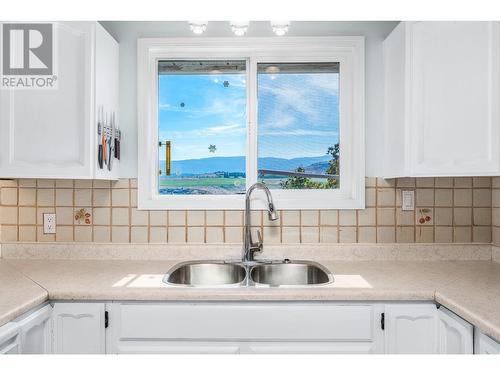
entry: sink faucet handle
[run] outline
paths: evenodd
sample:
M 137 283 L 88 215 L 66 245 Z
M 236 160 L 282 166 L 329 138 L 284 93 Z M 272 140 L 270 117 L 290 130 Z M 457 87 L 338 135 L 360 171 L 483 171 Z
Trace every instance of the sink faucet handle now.
M 263 248 L 263 239 L 260 230 L 257 230 L 257 235 L 258 239 L 257 242 L 254 243 L 252 242 L 250 247 L 248 251 L 248 260 L 253 261 L 254 259 L 254 253 L 258 252 L 262 252 Z
M 263 240 L 262 234 L 260 230 L 257 230 L 258 244 L 258 245 L 260 249 L 261 250 L 262 250 Z

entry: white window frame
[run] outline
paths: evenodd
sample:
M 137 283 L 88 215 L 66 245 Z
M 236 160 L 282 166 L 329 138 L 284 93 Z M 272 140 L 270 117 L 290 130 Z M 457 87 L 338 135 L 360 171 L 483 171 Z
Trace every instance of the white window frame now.
M 244 209 L 244 195 L 160 195 L 157 188 L 158 170 L 158 60 L 247 60 L 247 152 L 246 157 L 247 187 L 257 180 L 257 63 L 304 62 L 340 62 L 340 112 L 339 116 L 340 150 L 340 189 L 328 189 L 272 190 L 277 209 L 364 209 L 365 199 L 364 82 L 364 36 L 349 37 L 219 38 L 156 38 L 138 39 L 138 209 L 169 209 L 173 210 L 196 209 Z M 264 208 L 263 203 L 256 203 L 255 208 Z

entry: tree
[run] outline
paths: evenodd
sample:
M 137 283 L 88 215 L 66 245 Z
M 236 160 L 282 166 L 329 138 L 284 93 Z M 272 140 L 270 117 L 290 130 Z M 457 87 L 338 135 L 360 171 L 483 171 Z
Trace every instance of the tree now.
M 326 171 L 327 174 L 335 175 L 339 175 L 340 174 L 339 165 L 339 153 L 340 155 L 339 143 L 336 143 L 333 147 L 329 147 L 327 151 L 327 154 L 332 156 L 332 158 L 329 162 L 329 166 Z M 328 188 L 338 187 L 337 186 L 337 178 L 330 178 L 327 180 Z
M 293 176 L 280 183 L 282 189 L 329 189 L 337 187 L 337 178 L 328 178 L 326 182 L 316 182 L 307 177 L 297 176 Z M 331 175 L 339 175 L 339 155 L 340 151 L 338 142 L 335 145 L 328 148 L 326 154 L 331 156 L 331 160 L 328 161 L 328 166 L 325 172 Z M 294 171 L 301 173 L 305 172 L 305 170 L 301 165 Z
M 292 176 L 294 177 L 290 177 L 286 180 L 281 182 L 280 184 L 283 189 L 302 189 L 306 188 L 307 183 L 311 180 L 307 178 L 299 176 Z M 305 169 L 301 166 L 294 171 L 299 172 L 305 172 Z
M 327 174 L 338 175 L 339 173 L 339 156 L 340 152 L 339 147 L 339 142 L 332 147 L 328 147 L 327 154 L 332 156 L 332 158 L 329 162 L 329 166 L 327 170 L 326 171 Z

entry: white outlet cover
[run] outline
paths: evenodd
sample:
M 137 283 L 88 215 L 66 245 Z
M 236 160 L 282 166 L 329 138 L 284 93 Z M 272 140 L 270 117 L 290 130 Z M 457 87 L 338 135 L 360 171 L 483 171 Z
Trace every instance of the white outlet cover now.
M 403 211 L 407 211 L 414 210 L 414 191 L 402 191 L 402 209 Z
M 56 232 L 56 214 L 54 213 L 44 213 L 43 216 L 43 229 L 44 227 L 43 233 L 46 234 L 55 234 Z

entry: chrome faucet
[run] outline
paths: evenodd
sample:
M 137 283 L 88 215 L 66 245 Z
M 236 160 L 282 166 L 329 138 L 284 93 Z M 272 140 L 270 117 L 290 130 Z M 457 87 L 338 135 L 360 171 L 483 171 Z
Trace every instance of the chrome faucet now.
M 275 208 L 270 191 L 265 184 L 258 182 L 249 187 L 246 193 L 245 200 L 245 226 L 244 241 L 242 255 L 242 262 L 250 262 L 254 261 L 254 252 L 261 252 L 263 248 L 263 242 L 260 230 L 257 231 L 258 240 L 254 243 L 252 240 L 251 229 L 251 220 L 250 199 L 252 192 L 256 189 L 261 189 L 265 192 L 267 199 L 269 220 L 274 221 L 278 219 L 278 215 Z

